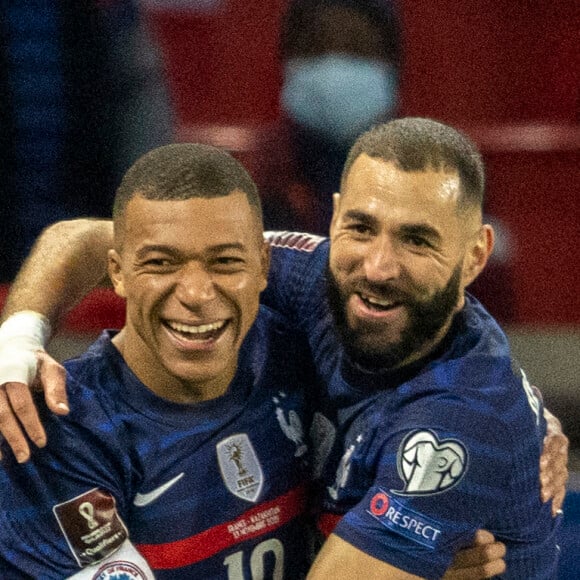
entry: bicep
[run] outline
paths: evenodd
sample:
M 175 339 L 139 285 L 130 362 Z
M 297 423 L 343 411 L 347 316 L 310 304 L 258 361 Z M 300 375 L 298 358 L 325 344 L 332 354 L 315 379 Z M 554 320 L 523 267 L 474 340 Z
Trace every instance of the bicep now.
M 399 569 L 392 565 L 371 556 L 342 539 L 338 535 L 331 534 L 324 544 L 315 561 L 308 576 L 308 580 L 319 580 L 331 578 L 335 580 L 349 580 L 360 577 L 366 580 L 415 580 L 419 577 Z

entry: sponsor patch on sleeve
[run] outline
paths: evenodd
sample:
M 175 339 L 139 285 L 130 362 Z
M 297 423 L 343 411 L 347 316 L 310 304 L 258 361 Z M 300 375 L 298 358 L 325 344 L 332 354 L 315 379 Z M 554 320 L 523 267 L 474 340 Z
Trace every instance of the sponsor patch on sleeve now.
M 53 507 L 53 511 L 72 552 L 80 566 L 85 566 L 95 564 L 108 557 L 119 549 L 128 536 L 127 530 L 117 512 L 115 499 L 111 494 L 95 488 L 77 497 Z
M 380 488 L 370 500 L 367 513 L 388 529 L 428 548 L 435 550 L 442 539 L 442 525 L 435 520 L 418 513 L 406 506 L 400 501 Z

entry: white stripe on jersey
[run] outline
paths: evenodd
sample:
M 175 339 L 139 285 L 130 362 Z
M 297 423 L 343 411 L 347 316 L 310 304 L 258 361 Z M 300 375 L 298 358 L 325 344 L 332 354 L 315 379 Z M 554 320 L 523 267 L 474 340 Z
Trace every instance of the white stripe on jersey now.
M 326 240 L 326 238 L 321 236 L 305 233 L 282 231 L 270 231 L 264 233 L 264 237 L 272 247 L 284 248 L 307 252 L 313 252 L 319 244 Z

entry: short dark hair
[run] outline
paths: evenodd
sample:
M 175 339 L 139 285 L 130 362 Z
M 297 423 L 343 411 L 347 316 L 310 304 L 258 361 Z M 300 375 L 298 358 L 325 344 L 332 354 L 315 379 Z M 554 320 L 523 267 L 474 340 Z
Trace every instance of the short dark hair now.
M 452 171 L 458 171 L 462 190 L 459 205 L 483 209 L 485 184 L 485 173 L 484 166 L 480 153 L 470 139 L 452 127 L 431 119 L 410 117 L 397 119 L 375 126 L 360 136 L 350 149 L 342 174 L 341 186 L 344 187 L 347 176 L 355 160 L 363 153 L 370 157 L 392 162 L 405 172 L 422 171 L 430 169 Z
M 228 196 L 236 189 L 246 194 L 250 207 L 254 210 L 260 223 L 262 223 L 262 209 L 256 185 L 244 167 L 226 151 L 209 145 L 190 143 L 179 143 L 159 147 L 142 156 L 129 168 L 117 190 L 113 208 L 113 217 L 116 221 L 122 216 L 129 201 L 137 195 L 149 200 L 184 200 L 192 198 L 212 198 Z

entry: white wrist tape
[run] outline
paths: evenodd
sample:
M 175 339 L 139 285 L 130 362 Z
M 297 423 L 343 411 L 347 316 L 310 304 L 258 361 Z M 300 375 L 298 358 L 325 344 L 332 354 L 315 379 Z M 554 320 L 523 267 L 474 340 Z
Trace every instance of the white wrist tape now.
M 9 382 L 18 382 L 30 385 L 36 374 L 37 362 L 36 351 L 43 351 L 45 345 L 51 334 L 51 327 L 47 317 L 32 311 L 21 311 L 9 317 L 0 327 L 0 385 Z

